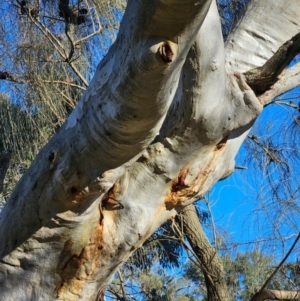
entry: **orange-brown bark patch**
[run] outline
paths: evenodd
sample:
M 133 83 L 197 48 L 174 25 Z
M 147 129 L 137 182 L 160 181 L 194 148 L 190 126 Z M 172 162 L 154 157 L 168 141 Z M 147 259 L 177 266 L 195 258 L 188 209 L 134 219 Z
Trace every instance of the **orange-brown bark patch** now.
M 171 191 L 174 192 L 176 192 L 188 187 L 188 186 L 185 185 L 185 180 L 188 173 L 188 169 L 184 170 L 181 170 L 177 178 L 172 183 Z
M 189 169 L 187 168 L 183 168 L 179 173 L 177 177 L 172 183 L 171 188 L 171 192 L 166 196 L 165 203 L 167 209 L 169 210 L 173 208 L 179 203 L 180 203 L 182 198 L 184 198 L 186 194 L 189 189 L 189 186 L 185 184 L 185 182 Z
M 64 294 L 68 292 L 80 296 L 86 281 L 92 277 L 96 269 L 98 268 L 103 247 L 103 238 L 102 233 L 103 227 L 99 224 L 97 224 L 91 236 L 87 245 L 83 247 L 82 246 L 80 250 L 76 250 L 76 242 L 74 242 L 70 239 L 66 241 L 63 249 L 60 255 L 59 259 L 59 263 L 57 269 L 57 273 L 60 275 L 61 279 L 60 283 L 57 286 L 56 292 L 58 297 L 63 298 Z
M 224 148 L 227 142 L 229 135 L 225 136 L 216 146 L 216 150 L 220 150 Z
M 215 168 L 215 164 L 217 156 L 224 150 L 228 137 L 224 137 L 216 146 L 213 151 L 211 158 L 206 166 L 201 170 L 197 174 L 194 179 L 190 179 L 188 184 L 185 183 L 186 177 L 189 171 L 189 169 L 181 170 L 177 178 L 173 181 L 170 193 L 166 195 L 165 200 L 165 205 L 168 211 L 176 207 L 181 206 L 181 204 L 189 200 L 194 197 L 201 195 L 207 191 L 202 191 L 208 178 Z

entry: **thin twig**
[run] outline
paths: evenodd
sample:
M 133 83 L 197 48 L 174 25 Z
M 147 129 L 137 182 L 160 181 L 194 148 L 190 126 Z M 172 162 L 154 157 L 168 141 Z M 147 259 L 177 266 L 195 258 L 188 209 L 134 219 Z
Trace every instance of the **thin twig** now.
M 45 36 L 54 47 L 63 59 L 67 62 L 74 72 L 84 84 L 87 88 L 88 84 L 88 83 L 81 73 L 77 68 L 72 62 L 68 60 L 70 53 L 68 55 L 65 48 L 55 36 L 44 24 L 40 22 L 36 22 L 29 14 L 28 16 L 32 23 L 36 25 L 36 26 Z
M 86 88 L 79 85 L 63 81 L 55 80 L 51 81 L 53 80 L 40 80 L 43 82 L 47 83 L 51 83 L 64 84 L 70 86 L 75 87 L 84 91 L 86 90 Z
M 275 275 L 287 259 L 296 245 L 298 241 L 300 238 L 300 233 L 299 233 L 295 240 L 293 244 L 285 256 L 273 272 L 265 282 L 259 291 L 259 292 L 263 291 L 270 282 Z
M 213 231 L 214 245 L 217 250 L 218 248 L 217 238 L 216 229 L 215 223 L 211 209 L 210 203 L 208 199 L 205 196 L 204 200 L 208 209 L 211 219 L 212 229 Z
M 126 295 L 126 291 L 124 285 L 124 281 L 121 273 L 119 269 L 118 268 L 117 272 L 120 280 L 123 297 L 123 300 L 125 301 L 127 300 Z

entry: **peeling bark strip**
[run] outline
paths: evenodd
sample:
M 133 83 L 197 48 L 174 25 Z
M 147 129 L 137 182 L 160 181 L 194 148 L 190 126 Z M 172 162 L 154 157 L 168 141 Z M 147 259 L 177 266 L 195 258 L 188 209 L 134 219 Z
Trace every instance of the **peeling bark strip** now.
M 25 293 L 28 300 L 98 301 L 119 266 L 163 223 L 175 216 L 177 212 L 207 192 L 215 182 L 233 172 L 235 164 L 234 159 L 237 152 L 262 108 L 255 94 L 242 77 L 243 63 L 235 57 L 246 54 L 256 58 L 256 50 L 250 47 L 246 51 L 224 48 L 219 17 L 215 1 L 171 0 L 156 1 L 130 0 L 116 41 L 105 58 L 99 65 L 95 76 L 78 105 L 60 130 L 42 150 L 15 189 L 0 217 L 0 255 L 4 264 L 0 264 L 0 301 L 17 300 Z M 281 34 L 278 40 L 276 35 L 286 28 L 285 38 L 299 26 L 299 16 L 293 14 L 299 4 L 297 0 L 291 0 L 284 6 L 280 0 L 252 0 L 254 25 L 262 26 L 261 35 L 270 28 L 274 29 L 272 45 L 276 49 L 283 43 Z M 274 14 L 275 18 L 288 18 L 292 21 L 285 28 L 282 23 L 264 22 L 260 11 Z M 244 33 L 230 42 L 239 44 Z M 272 56 L 270 51 L 262 57 L 267 58 Z M 255 60 L 253 67 L 263 65 Z M 225 49 L 228 68 L 225 68 Z M 264 4 L 264 9 L 254 10 Z

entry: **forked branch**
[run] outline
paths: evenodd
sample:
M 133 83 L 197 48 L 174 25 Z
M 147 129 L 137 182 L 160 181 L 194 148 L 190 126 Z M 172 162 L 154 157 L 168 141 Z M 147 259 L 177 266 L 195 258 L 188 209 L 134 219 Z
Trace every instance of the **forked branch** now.
M 285 262 L 293 250 L 297 243 L 300 238 L 300 233 L 299 233 L 294 242 L 285 256 L 273 272 L 265 282 L 262 286 L 260 290 L 252 297 L 250 301 L 260 301 L 268 299 L 279 300 L 294 300 L 300 297 L 300 291 L 289 291 L 275 290 L 271 290 L 265 289 L 272 280 L 275 275 L 279 270 Z
M 297 54 L 300 53 L 300 33 L 294 36 L 294 37 L 283 44 L 276 52 L 263 66 L 256 68 L 250 70 L 244 73 L 247 83 L 253 90 L 257 94 L 255 95 L 260 95 L 266 92 L 273 85 L 278 81 L 278 77 L 282 72 L 288 65 Z

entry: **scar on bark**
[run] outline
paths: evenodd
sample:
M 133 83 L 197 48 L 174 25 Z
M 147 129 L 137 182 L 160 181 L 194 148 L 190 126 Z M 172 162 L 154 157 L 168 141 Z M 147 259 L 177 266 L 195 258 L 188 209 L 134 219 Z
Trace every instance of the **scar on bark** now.
M 202 197 L 201 190 L 205 184 L 206 179 L 208 174 L 212 172 L 214 165 L 215 159 L 218 155 L 223 150 L 226 145 L 229 135 L 227 135 L 216 145 L 214 150 L 213 155 L 205 167 L 199 171 L 193 178 L 189 180 L 188 186 L 185 181 L 187 176 L 189 172 L 189 168 L 182 169 L 179 173 L 177 178 L 173 181 L 171 186 L 170 193 L 166 195 L 165 200 L 165 205 L 167 210 L 170 210 L 176 208 L 181 210 L 184 206 L 184 202 L 196 197 Z
M 172 192 L 176 192 L 180 190 L 188 187 L 189 186 L 185 185 L 185 180 L 189 170 L 188 169 L 186 170 L 181 170 L 176 180 L 174 181 L 173 181 L 171 190 Z
M 187 197 L 185 196 L 189 194 L 188 190 L 189 186 L 185 184 L 186 177 L 190 169 L 186 168 L 180 171 L 177 177 L 173 180 L 170 192 L 166 197 L 165 204 L 166 208 L 169 210 L 173 209 L 175 206 L 180 205 L 181 201 Z
M 100 223 L 102 226 L 104 217 L 103 210 L 110 211 L 125 209 L 122 203 L 118 200 L 117 199 L 118 189 L 118 185 L 116 182 L 108 191 L 103 197 L 99 204 L 100 216 Z
M 54 149 L 54 150 L 51 151 L 48 157 L 48 160 L 50 164 L 50 169 L 54 169 L 53 168 L 56 164 L 58 160 L 59 155 L 58 151 Z
M 225 147 L 226 144 L 228 139 L 229 135 L 226 136 L 219 142 L 218 143 L 216 146 L 216 150 L 220 150 Z
M 278 77 L 287 66 L 293 59 L 296 55 L 300 53 L 300 32 L 290 40 L 284 43 L 275 53 L 263 66 L 252 69 L 244 73 L 245 78 L 247 83 L 255 93 L 258 96 L 266 92 L 273 85 L 278 81 Z
M 158 50 L 159 53 L 162 59 L 165 63 L 169 63 L 172 62 L 172 61 L 174 54 L 172 50 L 171 45 L 170 46 L 169 42 L 163 42 L 160 46 Z
M 103 197 L 101 201 L 102 205 L 102 210 L 108 210 L 108 211 L 124 209 L 124 207 L 121 202 L 122 201 L 117 200 L 118 189 L 118 185 L 116 182 L 108 191 Z

